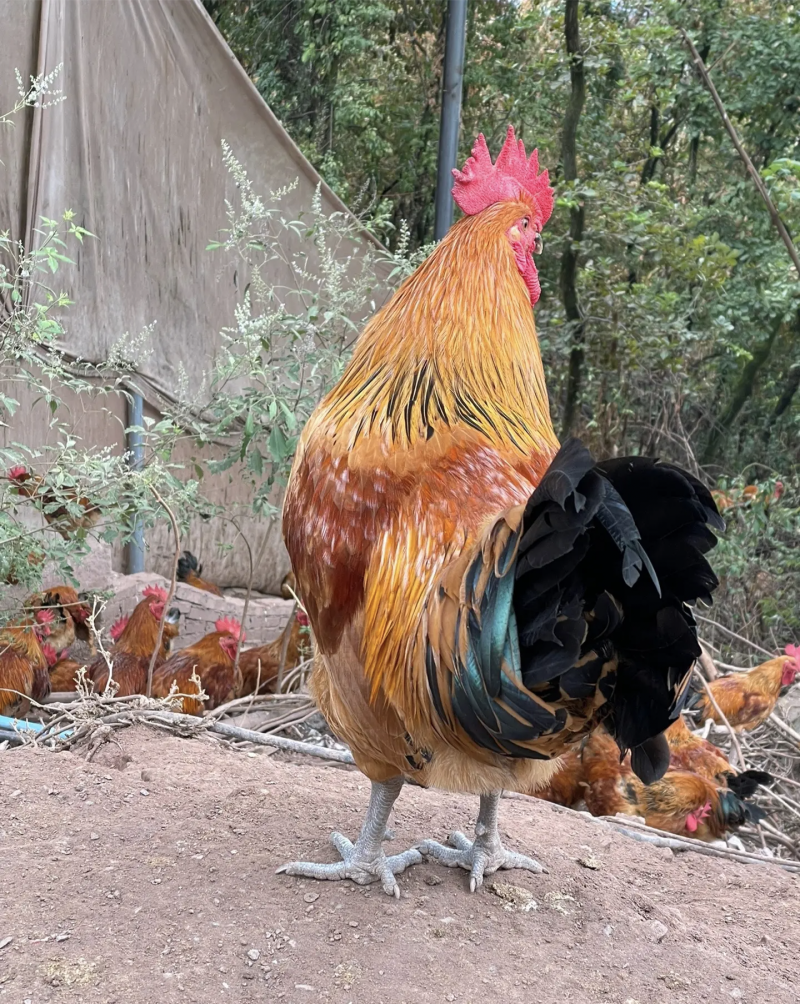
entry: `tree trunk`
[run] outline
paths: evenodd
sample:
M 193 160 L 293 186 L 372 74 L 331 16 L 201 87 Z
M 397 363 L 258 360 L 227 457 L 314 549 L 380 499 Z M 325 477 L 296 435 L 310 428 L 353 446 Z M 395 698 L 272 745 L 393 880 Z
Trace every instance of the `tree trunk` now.
M 704 465 L 712 463 L 717 459 L 726 438 L 733 424 L 744 406 L 752 395 L 757 376 L 768 360 L 775 341 L 784 327 L 783 322 L 777 321 L 766 339 L 753 351 L 751 359 L 744 366 L 729 402 L 711 429 L 701 461 Z
M 570 209 L 570 224 L 568 237 L 561 261 L 559 287 L 571 336 L 571 345 L 562 430 L 562 438 L 569 435 L 575 420 L 580 396 L 585 349 L 585 322 L 577 294 L 578 245 L 582 239 L 584 227 L 584 207 L 582 203 Z M 562 139 L 562 167 L 565 181 L 570 182 L 577 180 L 577 163 L 576 144 L 578 127 L 585 99 L 585 83 L 584 60 L 579 31 L 578 0 L 565 0 L 565 41 L 570 63 L 571 92 L 564 120 Z
M 797 362 L 790 368 L 781 394 L 763 432 L 762 437 L 765 444 L 769 443 L 774 425 L 789 408 L 800 385 L 800 362 Z

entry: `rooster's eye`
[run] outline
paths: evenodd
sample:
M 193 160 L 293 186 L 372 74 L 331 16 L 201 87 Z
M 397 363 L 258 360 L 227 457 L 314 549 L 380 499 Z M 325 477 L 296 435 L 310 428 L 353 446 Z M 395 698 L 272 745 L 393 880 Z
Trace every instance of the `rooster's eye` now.
M 527 218 L 523 218 L 522 222 L 522 226 L 524 230 L 528 230 L 527 229 L 529 225 L 529 218 L 525 217 Z

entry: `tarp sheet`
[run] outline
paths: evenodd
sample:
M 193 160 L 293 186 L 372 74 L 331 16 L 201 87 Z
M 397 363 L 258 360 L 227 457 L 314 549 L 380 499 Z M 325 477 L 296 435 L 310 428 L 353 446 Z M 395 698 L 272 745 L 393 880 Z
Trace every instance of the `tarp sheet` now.
M 226 139 L 252 179 L 256 192 L 267 193 L 299 180 L 281 206 L 289 219 L 309 209 L 318 184 L 326 211 L 347 210 L 314 171 L 271 112 L 197 0 L 0 0 L 0 112 L 14 105 L 16 66 L 25 79 L 64 64 L 57 83 L 65 95 L 63 102 L 43 109 L 26 109 L 11 128 L 0 129 L 0 226 L 30 246 L 40 217 L 58 217 L 68 207 L 76 213 L 76 222 L 98 236 L 78 249 L 77 269 L 58 274 L 75 303 L 65 315 L 65 350 L 72 356 L 99 362 L 124 332 L 134 335 L 155 321 L 154 352 L 138 367 L 151 386 L 173 398 L 182 370 L 191 385 L 199 386 L 215 352 L 221 328 L 230 324 L 242 293 L 242 275 L 205 247 L 225 225 L 225 199 L 235 199 L 235 187 L 222 162 L 221 140 Z M 251 525 L 260 562 L 255 587 L 274 587 L 286 565 L 275 527 Z M 219 564 L 211 554 L 218 535 L 201 527 L 208 568 L 215 566 L 222 583 L 242 583 L 242 543 Z M 46 437 L 47 414 L 25 420 L 28 442 Z M 121 423 L 100 422 L 94 435 L 120 445 Z M 155 567 L 163 571 L 167 548 L 154 540 Z M 288 267 L 276 263 L 273 278 L 277 284 L 289 280 Z M 217 498 L 232 500 L 229 488 L 221 488 Z M 17 428 L 9 438 L 21 439 Z

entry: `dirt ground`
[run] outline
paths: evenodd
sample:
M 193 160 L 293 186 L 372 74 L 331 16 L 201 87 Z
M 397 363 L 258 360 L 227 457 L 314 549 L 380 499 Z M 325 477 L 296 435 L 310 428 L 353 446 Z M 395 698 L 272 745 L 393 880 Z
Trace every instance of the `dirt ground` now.
M 399 877 L 403 897 L 395 902 L 375 887 L 306 881 L 275 874 L 275 867 L 293 857 L 334 860 L 326 835 L 335 827 L 355 836 L 366 803 L 369 785 L 360 774 L 317 762 L 225 750 L 206 742 L 168 737 L 138 727 L 118 733 L 120 743 L 103 746 L 91 763 L 77 755 L 14 750 L 0 754 L 0 857 L 3 879 L 0 926 L 0 947 L 0 1000 L 23 1004 L 87 1001 L 126 1004 L 229 1001 L 329 1002 L 333 1004 L 403 1004 L 505 1002 L 532 1004 L 665 1004 L 675 1002 L 793 1004 L 800 998 L 800 899 L 797 879 L 774 866 L 742 865 L 645 846 L 575 814 L 533 801 L 502 801 L 501 830 L 510 847 L 532 853 L 549 868 L 549 875 L 503 872 L 497 889 L 468 894 L 466 873 L 425 862 Z M 395 849 L 474 824 L 478 799 L 405 787 L 393 820 Z

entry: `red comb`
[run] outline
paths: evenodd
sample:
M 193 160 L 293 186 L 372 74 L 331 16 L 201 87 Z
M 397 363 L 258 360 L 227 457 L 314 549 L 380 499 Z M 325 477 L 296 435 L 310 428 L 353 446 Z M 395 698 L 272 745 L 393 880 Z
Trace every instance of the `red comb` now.
M 454 169 L 452 173 L 456 181 L 452 193 L 455 201 L 466 215 L 475 215 L 494 203 L 524 199 L 534 207 L 534 223 L 537 230 L 541 230 L 551 215 L 554 202 L 554 191 L 549 185 L 548 170 L 538 173 L 538 151 L 534 150 L 528 159 L 522 140 L 517 142 L 513 126 L 509 126 L 505 143 L 494 165 L 483 133 L 478 136 L 472 150 L 472 155 L 466 162 L 462 171 Z
M 26 467 L 22 465 L 17 465 L 8 470 L 7 477 L 12 480 L 17 480 L 26 477 L 28 474 Z
M 167 599 L 167 591 L 161 587 L 156 585 L 152 585 L 144 588 L 142 594 L 143 598 L 153 597 L 162 603 L 166 603 Z
M 785 645 L 785 654 L 799 664 L 800 664 L 800 646 L 789 644 Z
M 228 633 L 238 640 L 241 635 L 243 641 L 244 635 L 240 622 L 234 618 L 231 617 L 219 618 L 215 623 L 215 631 L 222 633 Z
M 129 615 L 122 615 L 111 627 L 109 633 L 111 638 L 114 642 L 118 641 L 127 626 L 130 618 Z
M 298 609 L 296 615 L 296 619 L 298 623 L 301 627 L 305 627 L 309 625 L 309 619 L 307 614 L 303 609 Z
M 40 624 L 52 624 L 55 618 L 53 610 L 48 608 L 41 608 L 36 610 L 34 616 L 36 621 Z

